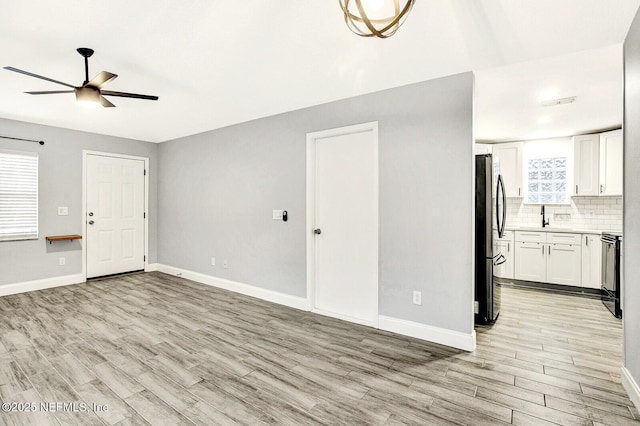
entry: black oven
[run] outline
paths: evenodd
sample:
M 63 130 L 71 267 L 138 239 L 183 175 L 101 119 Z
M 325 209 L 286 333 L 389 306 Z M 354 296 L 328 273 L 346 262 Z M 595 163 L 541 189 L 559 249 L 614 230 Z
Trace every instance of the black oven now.
M 612 234 L 603 233 L 601 237 L 602 247 L 602 261 L 601 284 L 601 296 L 602 302 L 613 315 L 618 318 L 622 318 L 622 312 L 620 304 L 620 238 Z

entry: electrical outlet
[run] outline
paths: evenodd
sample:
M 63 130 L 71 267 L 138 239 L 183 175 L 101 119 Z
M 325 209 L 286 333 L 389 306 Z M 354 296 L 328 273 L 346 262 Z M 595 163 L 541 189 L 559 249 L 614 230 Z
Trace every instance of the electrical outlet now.
M 272 216 L 273 220 L 282 220 L 283 218 L 283 210 L 275 210 L 275 208 L 272 212 Z
M 223 262 L 223 267 L 224 269 L 228 269 L 228 261 L 225 259 Z
M 215 264 L 215 257 L 211 257 L 211 266 L 215 266 L 216 262 Z
M 66 264 L 66 260 L 65 257 L 60 257 L 59 260 L 59 264 L 60 266 L 64 266 Z
M 69 214 L 68 209 L 68 207 L 58 207 L 58 215 L 61 216 L 67 216 Z
M 421 296 L 421 292 L 419 291 L 413 291 L 413 304 L 418 305 L 422 305 Z

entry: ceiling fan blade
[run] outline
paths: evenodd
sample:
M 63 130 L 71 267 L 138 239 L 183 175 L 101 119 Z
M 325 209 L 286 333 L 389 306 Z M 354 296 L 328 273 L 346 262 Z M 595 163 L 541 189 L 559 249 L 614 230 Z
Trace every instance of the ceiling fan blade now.
M 102 71 L 90 81 L 86 84 L 98 88 L 102 87 L 113 80 L 118 77 L 117 75 L 106 71 Z
M 115 107 L 115 105 L 102 96 L 100 96 L 100 102 L 103 107 Z
M 53 94 L 70 93 L 74 93 L 74 90 L 67 90 L 63 91 L 35 91 L 23 92 L 25 93 L 33 95 L 38 95 Z
M 69 87 L 75 89 L 75 86 L 59 81 L 46 77 L 15 68 L 14 67 L 6 66 L 4 69 L 22 74 L 40 79 L 48 81 Z
M 158 96 L 148 95 L 137 94 L 131 93 L 112 91 L 108 91 L 102 90 L 101 93 L 102 95 L 122 97 L 141 99 L 152 100 L 159 100 Z

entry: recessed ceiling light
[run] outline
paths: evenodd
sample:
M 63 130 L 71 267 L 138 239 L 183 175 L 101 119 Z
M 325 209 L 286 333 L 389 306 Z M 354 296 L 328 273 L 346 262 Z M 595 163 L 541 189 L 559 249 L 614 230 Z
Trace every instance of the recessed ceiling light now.
M 573 103 L 576 102 L 576 96 L 570 96 L 572 97 L 558 98 L 540 102 L 541 106 L 543 107 L 547 107 L 560 105 Z
M 551 117 L 547 115 L 543 115 L 545 116 L 541 116 L 537 119 L 537 123 L 540 124 L 546 124 L 551 122 Z

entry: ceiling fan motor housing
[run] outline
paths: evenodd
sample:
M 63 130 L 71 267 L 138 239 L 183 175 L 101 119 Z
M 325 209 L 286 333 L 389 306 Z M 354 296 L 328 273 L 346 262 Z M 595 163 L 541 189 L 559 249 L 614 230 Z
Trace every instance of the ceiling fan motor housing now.
M 74 89 L 77 102 L 85 102 L 100 103 L 100 90 L 92 86 L 85 86 L 83 87 L 78 87 Z

